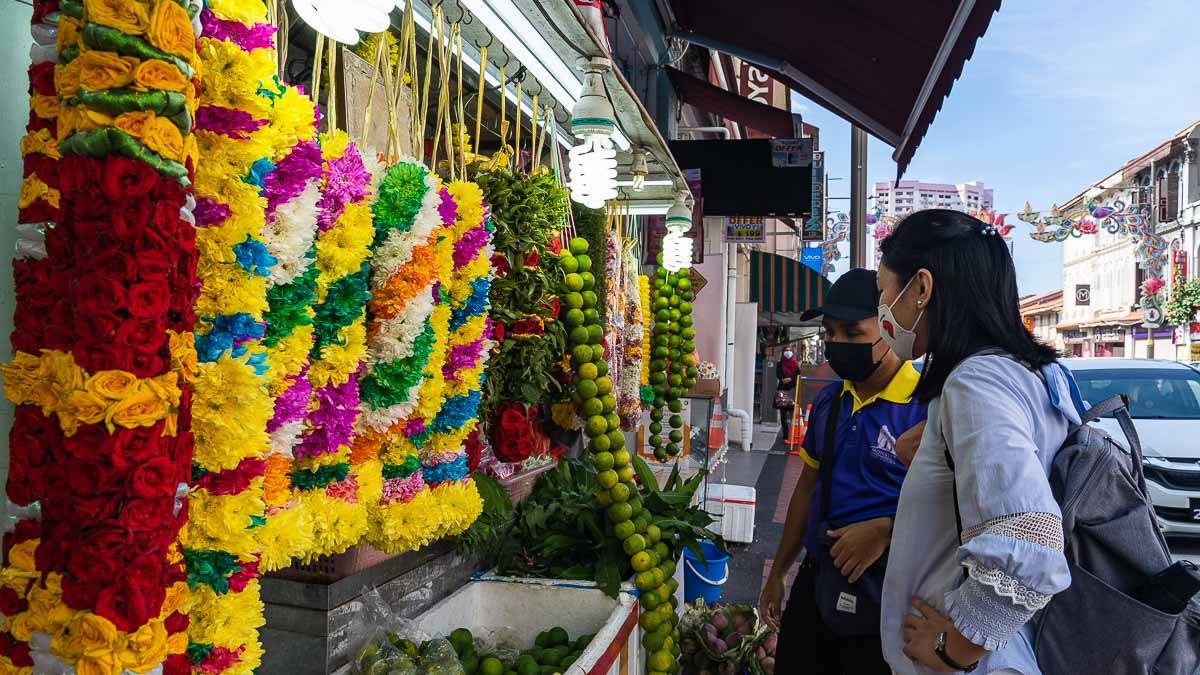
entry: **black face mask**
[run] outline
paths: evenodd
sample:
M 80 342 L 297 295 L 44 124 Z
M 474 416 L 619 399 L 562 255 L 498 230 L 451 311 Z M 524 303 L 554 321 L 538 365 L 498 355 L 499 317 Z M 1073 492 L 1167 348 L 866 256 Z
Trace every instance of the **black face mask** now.
M 829 342 L 828 340 L 825 344 L 825 354 L 830 366 L 840 378 L 854 382 L 862 382 L 868 379 L 878 368 L 883 360 L 875 361 L 872 354 L 875 343 Z

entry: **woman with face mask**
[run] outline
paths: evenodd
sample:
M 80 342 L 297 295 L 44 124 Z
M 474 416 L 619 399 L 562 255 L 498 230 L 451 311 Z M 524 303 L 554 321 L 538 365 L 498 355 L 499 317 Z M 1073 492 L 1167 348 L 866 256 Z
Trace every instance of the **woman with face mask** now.
M 928 424 L 902 487 L 883 592 L 881 626 L 884 654 L 892 670 L 901 675 L 952 671 L 1039 675 L 1028 619 L 1070 584 L 1060 512 L 1047 478 L 1054 456 L 1079 416 L 1071 397 L 1069 376 L 1056 362 L 1055 350 L 1036 341 L 1021 321 L 1014 265 L 1004 240 L 983 222 L 959 212 L 927 209 L 908 216 L 881 245 L 879 325 L 882 337 L 900 358 L 927 358 L 914 396 L 929 403 Z
M 780 416 L 780 422 L 783 433 L 783 438 L 788 438 L 797 378 L 800 376 L 800 363 L 796 360 L 793 349 L 789 347 L 784 351 L 780 360 L 776 365 L 777 391 L 783 393 L 776 396 L 777 406 Z M 786 402 L 787 406 L 781 405 Z
M 856 268 L 841 276 L 828 292 L 823 306 L 805 313 L 805 320 L 821 316 L 825 335 L 825 353 L 831 367 L 843 380 L 825 387 L 813 400 L 808 430 L 799 456 L 805 462 L 790 502 L 781 541 L 759 603 L 763 619 L 781 630 L 775 672 L 824 674 L 887 675 L 890 671 L 881 654 L 879 601 L 892 525 L 905 468 L 896 453 L 897 440 L 925 418 L 925 406 L 911 397 L 919 376 L 911 364 L 894 355 L 880 337 L 876 314 L 878 295 L 874 271 Z M 785 578 L 803 548 L 807 553 L 792 586 L 785 612 L 783 606 Z

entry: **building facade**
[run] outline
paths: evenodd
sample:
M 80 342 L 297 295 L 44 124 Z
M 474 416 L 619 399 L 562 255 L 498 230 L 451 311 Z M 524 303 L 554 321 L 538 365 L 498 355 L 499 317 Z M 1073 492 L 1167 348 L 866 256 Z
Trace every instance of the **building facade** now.
M 1059 290 L 1039 295 L 1030 296 L 1022 299 L 1020 306 L 1021 313 L 1026 326 L 1036 338 L 1044 343 L 1052 346 L 1060 353 L 1064 352 L 1064 344 L 1058 332 L 1058 324 L 1062 322 L 1063 304 L 1063 291 Z
M 884 216 L 902 217 L 914 211 L 939 208 L 974 213 L 982 209 L 991 210 L 993 203 L 993 190 L 985 187 L 982 181 L 974 181 L 955 185 L 936 183 L 929 183 L 913 180 L 876 182 L 872 195 L 876 209 Z
M 1058 327 L 1068 356 L 1152 358 L 1191 361 L 1191 343 L 1200 344 L 1200 324 L 1146 328 L 1140 304 L 1141 288 L 1147 277 L 1147 262 L 1139 257 L 1137 237 L 1109 232 L 1098 225 L 1095 232 L 1070 237 L 1063 244 L 1063 320 Z M 1198 244 L 1197 229 L 1200 225 L 1200 167 L 1197 163 L 1196 147 L 1200 124 L 1196 122 L 1072 198 L 1060 209 L 1065 217 L 1087 213 L 1089 203 L 1106 206 L 1121 204 L 1145 207 L 1157 231 L 1168 242 L 1163 276 L 1169 285 L 1163 296 L 1169 297 L 1175 266 L 1195 259 Z M 1187 274 L 1194 277 L 1197 271 L 1188 268 Z

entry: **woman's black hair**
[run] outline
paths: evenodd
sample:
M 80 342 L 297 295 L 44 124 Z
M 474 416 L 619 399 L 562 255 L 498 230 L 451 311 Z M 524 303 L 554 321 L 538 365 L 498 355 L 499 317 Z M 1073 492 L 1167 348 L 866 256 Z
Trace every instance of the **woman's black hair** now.
M 1003 238 L 986 232 L 987 224 L 958 211 L 935 209 L 918 211 L 903 219 L 881 245 L 882 263 L 897 276 L 902 287 L 921 269 L 928 269 L 934 280 L 933 293 L 927 310 L 928 330 L 926 363 L 914 395 L 925 402 L 939 395 L 950 373 L 965 359 L 983 349 L 994 348 L 1008 353 L 1034 370 L 1058 360 L 1054 348 L 1038 341 L 1025 326 L 1020 313 L 1015 269 L 1011 255 Z

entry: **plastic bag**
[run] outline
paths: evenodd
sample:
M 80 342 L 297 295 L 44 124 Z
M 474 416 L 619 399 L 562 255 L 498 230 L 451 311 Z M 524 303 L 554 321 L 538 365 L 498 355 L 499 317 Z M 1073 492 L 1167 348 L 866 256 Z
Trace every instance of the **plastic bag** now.
M 441 637 L 424 642 L 420 651 L 421 663 L 419 674 L 424 675 L 466 675 L 458 656 L 449 642 Z
M 364 588 L 362 595 L 363 609 L 352 619 L 350 631 L 352 638 L 353 672 L 359 675 L 388 675 L 393 672 L 417 674 L 414 656 L 407 654 L 390 639 L 389 635 L 398 620 L 376 588 Z

